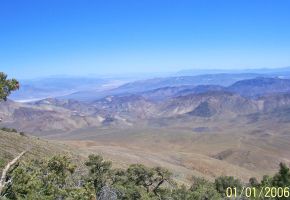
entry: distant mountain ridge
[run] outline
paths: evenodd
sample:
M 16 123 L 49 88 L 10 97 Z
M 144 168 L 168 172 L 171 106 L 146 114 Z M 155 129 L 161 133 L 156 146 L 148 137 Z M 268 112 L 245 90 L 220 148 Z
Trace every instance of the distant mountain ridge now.
M 127 83 L 120 86 L 111 90 L 103 91 L 90 90 L 86 91 L 80 91 L 60 98 L 73 99 L 84 101 L 93 101 L 111 95 L 124 95 L 140 93 L 157 89 L 161 88 L 186 86 L 190 87 L 202 85 L 217 85 L 226 87 L 240 80 L 249 79 L 255 78 L 261 76 L 261 74 L 251 74 L 247 73 L 243 74 L 228 74 L 225 73 L 221 74 L 208 74 L 193 76 L 181 76 L 160 78 L 156 78 L 136 81 Z
M 109 95 L 132 94 L 139 92 L 143 92 L 164 87 L 177 87 L 187 85 L 191 86 L 206 85 L 218 85 L 227 87 L 238 81 L 246 79 L 252 79 L 258 77 L 266 77 L 271 78 L 275 77 L 284 78 L 290 78 L 290 67 L 281 68 L 271 69 L 267 68 L 261 69 L 235 70 L 186 70 L 176 73 L 171 74 L 171 77 L 165 76 L 165 74 L 155 75 L 151 75 L 151 79 L 138 80 L 137 75 L 135 78 L 131 77 L 118 77 L 114 78 L 110 76 L 106 77 L 102 76 L 98 78 L 92 77 L 79 77 L 59 76 L 35 79 L 27 80 L 20 80 L 21 88 L 10 96 L 11 99 L 24 102 L 35 101 L 47 98 L 54 98 L 73 99 L 81 101 L 93 101 Z M 138 81 L 130 82 L 133 80 L 137 80 Z M 141 76 L 141 77 L 145 78 L 147 76 Z
M 246 69 L 207 69 L 203 70 L 195 69 L 182 70 L 176 73 L 177 76 L 191 76 L 205 74 L 218 74 L 222 73 L 233 74 L 243 74 L 248 73 L 261 74 L 265 75 L 266 74 L 270 74 L 273 76 L 285 76 L 289 78 L 290 74 L 290 66 L 286 67 L 274 68 L 270 68 Z
M 24 130 L 33 132 L 54 131 L 60 132 L 73 130 L 86 127 L 121 126 L 133 126 L 138 123 L 145 124 L 150 121 L 165 121 L 168 119 L 182 117 L 189 120 L 194 118 L 203 120 L 217 118 L 225 118 L 232 119 L 252 114 L 263 117 L 265 112 L 279 112 L 284 119 L 285 112 L 281 113 L 278 109 L 290 107 L 290 80 L 286 79 L 272 78 L 260 78 L 250 79 L 239 81 L 228 87 L 213 85 L 205 85 L 193 86 L 187 85 L 171 87 L 164 87 L 143 92 L 138 92 L 131 94 L 110 95 L 91 102 L 82 102 L 74 100 L 60 99 L 51 98 L 26 104 L 17 103 L 10 101 L 0 104 L 0 116 L 5 124 L 12 127 L 14 126 Z
M 258 78 L 246 80 L 238 81 L 226 89 L 228 90 L 237 93 L 243 96 L 250 97 L 255 97 L 262 96 L 268 94 L 275 93 L 279 93 L 290 92 L 290 79 L 271 78 L 259 77 Z
M 1 126 L 15 128 L 19 131 L 24 131 L 26 135 L 30 134 L 64 142 L 83 155 L 94 153 L 99 153 L 119 162 L 121 167 L 126 163 L 142 162 L 161 166 L 172 167 L 177 173 L 177 177 L 191 177 L 192 175 L 214 177 L 218 175 L 232 175 L 236 173 L 246 181 L 251 177 L 255 176 L 261 178 L 265 173 L 270 174 L 280 162 L 289 163 L 290 97 L 290 84 L 289 79 L 274 77 L 256 77 L 239 80 L 228 86 L 221 86 L 217 84 L 182 84 L 193 79 L 171 79 L 173 82 L 160 82 L 164 87 L 155 88 L 159 84 L 150 86 L 150 80 L 142 92 L 138 90 L 139 86 L 128 85 L 120 90 L 116 88 L 102 93 L 92 93 L 91 101 L 79 101 L 75 99 L 57 98 L 48 98 L 34 102 L 22 103 L 12 101 L 0 102 L 0 110 Z M 41 149 L 36 146 L 36 152 L 40 149 L 42 153 L 50 153 L 47 145 L 36 138 L 32 141 L 27 137 L 19 135 L 15 137 L 9 133 L 0 132 L 3 137 L 3 145 L 11 149 L 15 148 L 12 144 L 14 139 L 17 139 L 17 149 L 21 150 L 20 142 L 25 142 L 25 147 L 35 146 L 34 142 L 39 140 Z M 222 76 L 217 76 L 217 78 L 209 81 L 218 80 Z M 121 93 L 105 93 L 109 91 Z M 169 86 L 163 83 L 170 83 Z M 51 150 L 55 150 L 53 145 Z

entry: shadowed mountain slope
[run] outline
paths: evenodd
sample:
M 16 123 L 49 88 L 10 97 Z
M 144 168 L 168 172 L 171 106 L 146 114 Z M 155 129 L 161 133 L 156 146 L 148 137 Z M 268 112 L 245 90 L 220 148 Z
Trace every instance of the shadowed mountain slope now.
M 260 78 L 252 79 L 239 81 L 235 83 L 229 87 L 227 89 L 232 92 L 237 93 L 243 96 L 250 97 L 257 97 L 273 93 L 275 93 L 290 92 L 290 79 L 270 78 L 266 78 L 262 77 Z

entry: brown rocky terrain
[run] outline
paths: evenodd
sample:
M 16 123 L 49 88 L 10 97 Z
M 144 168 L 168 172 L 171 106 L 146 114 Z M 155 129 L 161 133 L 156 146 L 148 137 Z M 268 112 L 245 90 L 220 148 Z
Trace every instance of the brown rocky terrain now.
M 1 125 L 10 127 L 49 139 L 67 144 L 81 156 L 86 156 L 92 153 L 101 153 L 107 158 L 113 160 L 116 166 L 126 166 L 131 163 L 140 162 L 149 165 L 160 165 L 171 169 L 179 181 L 186 182 L 193 175 L 204 176 L 210 179 L 222 175 L 233 175 L 245 180 L 253 176 L 257 177 L 277 171 L 279 162 L 290 162 L 289 152 L 290 126 L 290 97 L 285 88 L 273 92 L 274 88 L 288 83 L 286 81 L 274 80 L 270 86 L 268 80 L 262 80 L 262 85 L 253 89 L 249 94 L 253 94 L 259 91 L 259 95 L 252 95 L 248 96 L 231 91 L 227 88 L 215 86 L 190 86 L 167 87 L 134 94 L 111 95 L 91 102 L 82 102 L 74 100 L 58 99 L 47 99 L 30 103 L 17 103 L 12 101 L 2 102 L 0 108 Z M 241 82 L 237 85 L 241 88 L 245 88 Z M 244 93 L 247 89 L 241 89 Z M 265 93 L 261 92 L 264 88 Z M 261 81 L 252 81 L 256 83 Z

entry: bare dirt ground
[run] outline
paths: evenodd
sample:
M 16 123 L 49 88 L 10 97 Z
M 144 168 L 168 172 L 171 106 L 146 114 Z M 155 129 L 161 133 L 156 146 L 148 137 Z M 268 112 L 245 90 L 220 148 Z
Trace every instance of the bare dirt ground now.
M 272 130 L 264 125 L 260 127 L 250 125 L 246 126 L 241 125 L 230 126 L 230 124 L 218 124 L 210 123 L 210 129 L 194 129 L 198 132 L 181 127 L 151 128 L 138 127 L 126 128 L 108 128 L 84 130 L 58 135 L 53 135 L 50 139 L 57 139 L 62 141 L 83 156 L 86 156 L 93 153 L 101 154 L 107 159 L 112 160 L 115 167 L 124 167 L 134 163 L 142 163 L 149 166 L 160 166 L 168 168 L 173 172 L 176 180 L 187 184 L 192 176 L 202 176 L 211 179 L 223 175 L 232 175 L 240 178 L 244 181 L 248 181 L 250 177 L 255 177 L 260 178 L 265 174 L 272 174 L 276 172 L 280 162 L 290 163 L 290 134 L 287 133 L 288 127 L 276 127 Z M 209 123 L 201 125 L 209 128 Z

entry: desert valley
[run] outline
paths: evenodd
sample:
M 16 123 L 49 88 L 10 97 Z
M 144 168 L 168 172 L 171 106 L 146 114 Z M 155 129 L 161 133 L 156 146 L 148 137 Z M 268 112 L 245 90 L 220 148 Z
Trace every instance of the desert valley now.
M 148 166 L 161 166 L 170 169 L 174 174 L 174 178 L 179 182 L 188 184 L 192 176 L 204 177 L 210 180 L 222 175 L 232 175 L 247 182 L 251 176 L 260 178 L 265 174 L 274 174 L 277 170 L 281 161 L 290 164 L 290 79 L 287 79 L 287 73 L 283 72 L 284 77 L 277 73 L 259 74 L 250 73 L 230 74 L 225 73 L 188 76 L 179 76 L 149 79 L 124 83 L 109 89 L 99 90 L 90 85 L 90 89 L 82 90 L 65 95 L 49 97 L 34 101 L 20 102 L 9 100 L 0 104 L 1 127 L 13 128 L 57 146 L 56 149 L 61 149 L 72 152 L 81 157 L 86 157 L 90 154 L 95 153 L 103 155 L 107 159 L 112 160 L 114 166 L 123 168 L 134 163 L 142 163 Z M 14 97 L 26 91 L 20 90 Z

